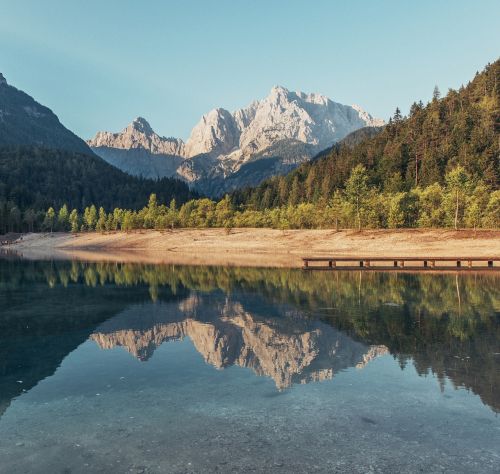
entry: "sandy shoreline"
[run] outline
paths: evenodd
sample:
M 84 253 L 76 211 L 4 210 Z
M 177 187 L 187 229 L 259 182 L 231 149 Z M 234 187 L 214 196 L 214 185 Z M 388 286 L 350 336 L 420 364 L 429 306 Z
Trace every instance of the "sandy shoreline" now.
M 13 252 L 28 259 L 70 258 L 94 261 L 98 260 L 199 265 L 227 265 L 273 267 L 299 267 L 304 256 L 423 256 L 500 256 L 500 231 L 480 231 L 428 230 L 368 230 L 360 232 L 348 230 L 337 232 L 333 230 L 293 230 L 283 231 L 271 229 L 235 229 L 228 235 L 224 229 L 179 229 L 170 232 L 148 231 L 125 233 L 83 233 L 74 235 L 67 233 L 39 234 L 25 234 L 18 243 L 2 247 L 2 252 Z

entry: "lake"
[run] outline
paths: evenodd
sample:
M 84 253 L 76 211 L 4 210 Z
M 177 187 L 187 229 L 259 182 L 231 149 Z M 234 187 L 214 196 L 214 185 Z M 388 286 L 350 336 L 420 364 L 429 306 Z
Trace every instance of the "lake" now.
M 500 275 L 463 272 L 456 274 L 345 271 L 329 272 L 304 272 L 300 270 L 99 263 L 68 261 L 29 261 L 12 258 L 0 260 L 0 472 L 73 473 L 103 472 L 168 473 L 245 472 L 301 473 L 306 472 L 462 472 L 467 473 L 500 472 Z

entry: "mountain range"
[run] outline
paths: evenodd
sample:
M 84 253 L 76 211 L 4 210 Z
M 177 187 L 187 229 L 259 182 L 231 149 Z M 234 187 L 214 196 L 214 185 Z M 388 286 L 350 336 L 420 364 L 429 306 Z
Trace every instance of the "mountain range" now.
M 64 204 L 80 209 L 93 203 L 108 208 L 119 206 L 136 209 L 146 205 L 150 193 L 156 193 L 162 202 L 169 202 L 174 197 L 179 204 L 198 196 L 191 192 L 186 184 L 177 179 L 167 178 L 156 180 L 134 177 L 112 166 L 93 153 L 86 143 L 63 125 L 54 113 L 27 94 L 8 84 L 4 76 L 0 73 L 0 233 L 17 228 L 22 222 L 18 211 L 29 207 L 36 211 L 44 211 L 51 206 L 59 207 Z
M 350 106 L 339 104 L 322 95 L 290 91 L 282 86 L 274 86 L 268 96 L 232 113 L 222 108 L 216 108 L 205 114 L 191 132 L 189 139 L 185 142 L 180 139 L 159 136 L 144 118 L 138 117 L 120 133 L 98 132 L 95 137 L 87 142 L 95 153 L 111 164 L 133 175 L 155 178 L 167 176 L 180 178 L 202 193 L 215 196 L 241 187 L 258 184 L 262 179 L 278 174 L 284 174 L 354 131 L 364 127 L 377 127 L 385 124 L 382 120 L 374 118 L 358 106 Z

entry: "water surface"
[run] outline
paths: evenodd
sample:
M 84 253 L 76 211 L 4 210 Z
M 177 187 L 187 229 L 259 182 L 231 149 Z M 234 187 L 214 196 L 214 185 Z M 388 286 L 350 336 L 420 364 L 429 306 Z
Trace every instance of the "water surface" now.
M 494 274 L 464 273 L 454 275 L 345 272 L 322 273 L 248 268 L 162 266 L 131 264 L 0 260 L 0 472 L 152 472 L 498 472 L 500 457 L 500 278 Z

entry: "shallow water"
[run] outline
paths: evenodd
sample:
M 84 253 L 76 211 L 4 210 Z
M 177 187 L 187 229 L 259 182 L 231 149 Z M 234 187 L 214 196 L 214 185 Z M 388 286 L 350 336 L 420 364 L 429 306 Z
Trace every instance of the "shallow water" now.
M 218 267 L 185 267 L 126 264 L 0 260 L 0 472 L 149 472 L 498 472 L 500 457 L 500 277 L 490 274 L 443 275 L 351 272 L 305 273 L 301 271 Z

